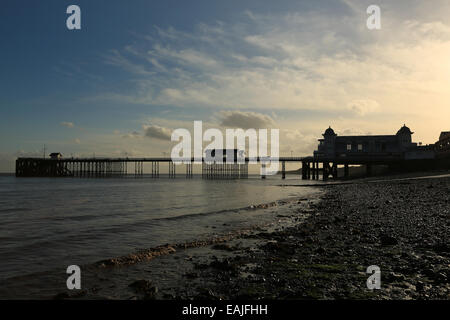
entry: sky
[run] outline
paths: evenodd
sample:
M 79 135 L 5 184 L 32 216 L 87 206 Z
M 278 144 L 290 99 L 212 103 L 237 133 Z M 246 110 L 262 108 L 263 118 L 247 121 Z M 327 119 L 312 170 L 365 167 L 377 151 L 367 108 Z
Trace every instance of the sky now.
M 280 155 L 309 155 L 317 146 L 317 140 L 329 125 L 340 135 L 361 134 L 394 134 L 405 123 L 414 132 L 413 142 L 435 143 L 441 131 L 450 130 L 450 20 L 450 1 L 357 1 L 347 0 L 289 1 L 233 0 L 147 1 L 137 0 L 130 2 L 114 0 L 79 1 L 49 0 L 41 1 L 3 0 L 0 6 L 0 172 L 14 171 L 14 160 L 20 156 L 42 156 L 44 144 L 47 152 L 60 152 L 66 156 L 161 156 L 169 154 L 175 143 L 170 141 L 171 131 L 177 128 L 192 129 L 194 120 L 202 120 L 205 128 L 280 128 Z M 74 3 L 81 8 L 81 30 L 68 30 L 66 8 Z M 381 8 L 381 30 L 368 30 L 366 8 L 373 3 Z

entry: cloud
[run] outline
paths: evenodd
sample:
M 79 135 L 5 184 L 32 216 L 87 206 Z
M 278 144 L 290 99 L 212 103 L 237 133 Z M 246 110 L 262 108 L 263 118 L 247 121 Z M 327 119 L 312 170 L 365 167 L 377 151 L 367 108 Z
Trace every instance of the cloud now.
M 121 137 L 125 138 L 142 138 L 142 136 L 139 132 L 135 131 L 133 131 L 133 132 L 125 134 Z
M 254 112 L 232 111 L 223 111 L 218 114 L 221 120 L 221 125 L 227 127 L 247 129 L 252 128 L 256 129 L 263 128 L 268 128 L 274 125 L 274 121 L 270 116 L 259 113 Z
M 344 129 L 336 130 L 337 135 L 346 136 L 364 135 L 368 135 L 372 134 L 370 132 L 366 132 L 362 130 L 358 129 L 351 128 L 348 128 Z
M 64 122 L 66 121 L 62 122 L 59 124 L 62 126 L 64 126 L 68 128 L 73 128 L 75 126 L 73 122 Z
M 145 137 L 152 138 L 159 140 L 171 141 L 171 136 L 172 130 L 168 128 L 156 125 L 150 125 L 152 124 L 149 125 L 143 125 L 142 128 L 142 133 L 138 131 L 133 131 L 122 135 L 122 138 L 129 139 L 141 139 Z M 120 134 L 120 132 L 121 131 L 115 130 L 114 134 Z
M 369 113 L 375 112 L 379 109 L 379 105 L 376 101 L 368 99 L 363 99 L 361 100 L 355 100 L 351 101 L 348 105 L 348 109 L 357 114 L 363 116 Z
M 133 149 L 127 149 L 123 150 L 121 149 L 117 149 L 119 150 L 114 150 L 112 153 L 117 156 L 124 157 L 133 157 L 138 156 L 142 154 L 140 151 Z
M 318 11 L 263 15 L 247 11 L 246 19 L 233 23 L 224 23 L 208 26 L 201 23 L 191 32 L 179 31 L 172 27 L 165 29 L 159 28 L 144 42 L 127 46 L 123 51 L 113 50 L 108 63 L 127 69 L 132 76 L 142 76 L 136 80 L 135 92 L 114 93 L 110 98 L 133 103 L 163 106 L 222 108 L 225 104 L 229 108 L 339 110 L 351 101 L 350 111 L 362 116 L 379 108 L 371 101 L 358 100 L 360 95 L 377 97 L 380 110 L 405 110 L 404 104 L 393 98 L 393 92 L 405 101 L 413 95 L 427 95 L 447 92 L 443 84 L 449 77 L 447 72 L 449 64 L 441 67 L 429 60 L 439 52 L 442 57 L 450 53 L 449 28 L 444 22 L 403 21 L 397 22 L 394 17 L 383 17 L 383 29 L 377 33 L 370 33 L 365 26 L 365 22 L 356 11 L 343 10 L 353 1 L 347 1 L 340 5 L 345 8 L 338 14 L 343 19 L 330 19 L 334 12 Z
M 170 129 L 162 127 L 155 125 L 144 125 L 143 127 L 144 131 L 144 135 L 147 137 L 152 138 L 163 140 L 171 140 L 171 135 L 172 131 Z
M 311 153 L 317 146 L 318 142 L 317 140 L 319 137 L 309 133 L 304 132 L 297 129 L 282 129 L 280 132 L 280 155 L 285 156 L 290 156 L 292 151 L 292 155 L 306 155 Z
M 275 111 L 280 115 L 289 113 L 291 118 L 277 119 L 277 123 L 298 122 L 291 128 L 335 124 L 343 128 L 363 128 L 372 132 L 384 132 L 404 121 L 415 122 L 415 131 L 430 140 L 436 133 L 429 133 L 425 118 L 442 128 L 450 114 L 450 92 L 447 87 L 450 80 L 450 25 L 447 18 L 450 7 L 444 0 L 432 5 L 413 0 L 411 6 L 403 2 L 382 1 L 382 29 L 375 32 L 366 28 L 366 3 L 350 0 L 343 0 L 317 9 L 293 10 L 264 13 L 249 11 L 220 23 L 200 23 L 188 29 L 180 30 L 173 27 L 157 27 L 153 32 L 140 36 L 140 41 L 131 40 L 129 45 L 110 52 L 108 63 L 128 72 L 128 80 L 134 83 L 115 92 L 100 92 L 98 97 L 123 104 L 178 107 L 190 110 L 195 108 L 207 110 L 214 114 L 226 107 L 231 110 Z M 321 114 L 320 123 L 308 123 L 314 114 Z M 237 122 L 229 120 L 234 128 Z
M 154 72 L 148 71 L 145 65 L 134 62 L 131 57 L 129 58 L 127 57 L 118 50 L 112 49 L 108 54 L 104 55 L 104 63 L 119 67 L 132 74 L 144 76 L 150 76 L 154 74 Z M 135 53 L 131 46 L 126 46 L 124 50 L 130 52 L 130 49 L 134 55 Z

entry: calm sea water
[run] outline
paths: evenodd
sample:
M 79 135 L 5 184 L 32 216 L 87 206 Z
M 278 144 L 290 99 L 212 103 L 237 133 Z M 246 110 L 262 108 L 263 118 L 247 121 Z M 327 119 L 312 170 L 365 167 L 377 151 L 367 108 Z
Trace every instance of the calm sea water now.
M 0 179 L 0 279 L 59 268 L 64 268 L 72 264 L 80 265 L 130 253 L 140 248 L 148 248 L 168 243 L 177 243 L 194 240 L 210 235 L 253 226 L 275 219 L 277 210 L 244 210 L 245 207 L 295 197 L 308 197 L 317 191 L 313 188 L 303 187 L 280 187 L 279 184 L 297 184 L 302 183 L 298 176 L 282 181 L 279 176 L 262 180 L 255 176 L 245 180 L 215 181 L 198 178 L 189 179 L 179 178 L 175 179 L 127 178 L 96 179 L 64 178 L 17 178 L 3 175 Z

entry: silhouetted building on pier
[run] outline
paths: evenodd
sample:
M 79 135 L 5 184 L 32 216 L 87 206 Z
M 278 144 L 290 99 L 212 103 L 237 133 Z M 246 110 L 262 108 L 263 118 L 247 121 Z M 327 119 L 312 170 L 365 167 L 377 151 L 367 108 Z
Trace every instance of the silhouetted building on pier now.
M 439 139 L 435 144 L 435 150 L 437 157 L 441 158 L 444 157 L 449 157 L 450 155 L 450 131 L 442 131 L 440 135 Z
M 367 175 L 371 175 L 373 165 L 383 165 L 395 170 L 407 170 L 428 169 L 442 167 L 447 167 L 449 160 L 445 157 L 441 160 L 437 161 L 437 155 L 442 154 L 448 149 L 450 137 L 445 133 L 441 134 L 440 142 L 442 146 L 438 148 L 434 145 L 423 145 L 412 142 L 412 136 L 413 132 L 405 125 L 399 129 L 395 135 L 371 135 L 349 136 L 338 136 L 330 126 L 323 134 L 323 138 L 319 139 L 319 144 L 311 159 L 304 159 L 302 166 L 302 179 L 319 179 L 319 171 L 325 181 L 330 175 L 334 178 L 338 178 L 338 165 L 344 165 L 344 177 L 349 177 L 349 165 L 362 165 L 366 167 Z
M 54 152 L 56 153 L 52 153 L 49 155 L 50 159 L 56 160 L 60 160 L 62 158 L 62 154 L 58 152 Z
M 320 159 L 322 158 L 331 160 L 336 159 L 361 159 L 365 158 L 376 159 L 378 158 L 387 160 L 390 159 L 433 159 L 435 155 L 433 146 L 420 146 L 416 143 L 412 142 L 412 136 L 413 132 L 405 125 L 399 129 L 395 135 L 372 135 L 350 136 L 338 136 L 331 127 L 325 130 L 322 140 L 320 138 L 318 148 L 314 153 L 314 157 Z

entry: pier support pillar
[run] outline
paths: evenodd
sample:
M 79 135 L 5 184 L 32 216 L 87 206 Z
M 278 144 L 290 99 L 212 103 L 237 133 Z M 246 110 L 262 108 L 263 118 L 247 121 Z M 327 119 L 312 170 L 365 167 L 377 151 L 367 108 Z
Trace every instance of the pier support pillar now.
M 285 161 L 282 161 L 282 179 L 285 179 L 286 175 L 285 165 Z
M 333 163 L 332 169 L 332 173 L 333 179 L 337 179 L 338 177 L 338 167 L 337 163 Z
M 319 163 L 320 162 L 316 161 L 316 180 L 319 180 L 319 174 L 320 170 L 319 167 Z
M 324 162 L 323 165 L 323 181 L 327 181 L 329 176 L 330 170 L 329 172 L 330 168 L 330 167 L 328 162 Z
M 302 180 L 306 180 L 307 179 L 306 170 L 306 162 L 304 161 L 302 161 Z
M 186 178 L 192 178 L 192 163 L 186 163 Z
M 142 176 L 143 174 L 143 162 L 141 161 L 136 161 L 135 164 L 135 174 L 136 178 L 138 176 Z M 119 172 L 121 172 L 121 168 L 119 166 Z
M 307 164 L 307 178 L 308 180 L 311 179 L 311 164 L 309 161 Z
M 169 163 L 169 177 L 171 178 L 175 178 L 176 176 L 176 174 L 175 163 L 171 161 Z
M 372 174 L 372 166 L 371 164 L 367 164 L 366 167 L 366 174 L 369 178 Z
M 315 180 L 316 178 L 316 163 L 318 163 L 314 160 L 313 159 L 312 166 L 312 180 Z

